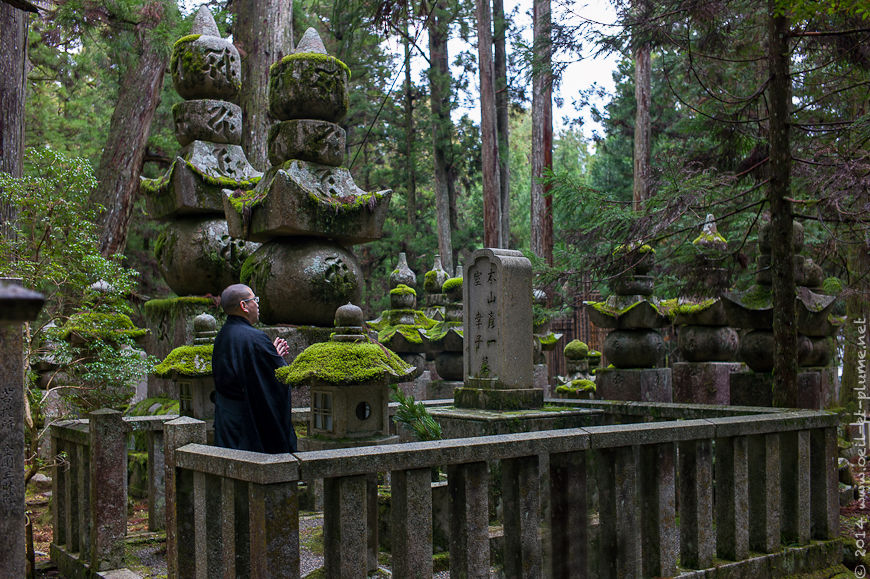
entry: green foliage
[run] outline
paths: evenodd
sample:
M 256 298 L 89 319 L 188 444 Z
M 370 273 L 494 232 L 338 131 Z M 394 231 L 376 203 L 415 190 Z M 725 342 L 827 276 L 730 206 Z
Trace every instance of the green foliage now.
M 393 419 L 395 423 L 401 425 L 414 434 L 418 441 L 441 440 L 443 436 L 441 426 L 431 415 L 425 405 L 421 402 L 416 402 L 413 396 L 406 394 L 394 384 L 391 387 L 393 400 L 399 404 Z

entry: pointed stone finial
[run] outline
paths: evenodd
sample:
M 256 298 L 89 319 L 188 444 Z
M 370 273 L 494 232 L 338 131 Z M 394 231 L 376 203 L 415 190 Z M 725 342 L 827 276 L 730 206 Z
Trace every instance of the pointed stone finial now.
M 191 31 L 191 34 L 197 34 L 205 36 L 211 36 L 221 38 L 221 35 L 210 10 L 205 6 L 201 6 L 195 15 Z
M 295 53 L 310 53 L 327 54 L 326 49 L 319 35 L 315 29 L 309 27 L 305 32 L 302 38 L 295 49 Z

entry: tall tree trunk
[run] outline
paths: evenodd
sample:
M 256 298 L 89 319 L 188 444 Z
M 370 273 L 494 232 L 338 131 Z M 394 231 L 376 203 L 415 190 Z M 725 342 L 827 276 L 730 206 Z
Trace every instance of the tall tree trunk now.
M 15 177 L 21 176 L 24 141 L 26 50 L 26 25 L 28 16 L 25 12 L 5 3 L 0 3 L 0 104 L 0 171 Z M 10 223 L 15 217 L 15 206 L 3 204 L 0 207 L 0 235 L 6 236 L 11 233 Z
M 432 7 L 433 13 L 429 20 L 429 41 L 430 63 L 429 75 L 430 89 L 430 104 L 432 115 L 433 157 L 436 206 L 436 216 L 438 232 L 438 243 L 443 267 L 449 272 L 453 273 L 453 252 L 451 236 L 450 197 L 449 185 L 450 181 L 449 168 L 450 150 L 452 146 L 452 124 L 449 107 L 450 97 L 450 77 L 447 46 L 449 23 L 445 8 L 445 2 L 441 0 Z
M 650 131 L 651 79 L 651 65 L 650 44 L 645 43 L 639 43 L 635 50 L 634 56 L 635 64 L 635 81 L 636 115 L 634 131 L 634 168 L 633 191 L 633 207 L 635 211 L 640 211 L 644 201 L 648 199 L 650 194 Z
M 854 293 L 846 297 L 846 322 L 843 327 L 844 339 L 843 371 L 840 387 L 839 406 L 848 407 L 854 412 L 858 409 L 858 390 L 863 386 L 859 381 L 859 363 L 867 364 L 865 360 L 859 361 L 863 350 L 865 357 L 868 343 L 868 319 L 870 319 L 870 273 L 870 238 L 865 233 L 863 238 L 849 248 L 847 256 L 850 275 L 849 284 Z
M 790 126 L 789 119 L 791 95 L 791 83 L 789 74 L 788 21 L 786 16 L 778 14 L 777 0 L 769 0 L 769 17 L 768 59 L 770 79 L 768 95 L 770 124 L 770 182 L 768 190 L 768 199 L 771 215 L 770 236 L 772 277 L 774 358 L 773 381 L 773 405 L 783 407 L 797 407 L 797 341 L 794 274 L 793 267 L 793 217 L 791 204 L 787 199 L 790 189 L 791 154 L 789 138 Z
M 267 141 L 268 132 L 274 121 L 268 112 L 268 84 L 269 66 L 293 51 L 292 2 L 284 0 L 235 0 L 233 4 L 235 17 L 233 32 L 233 41 L 241 56 L 242 88 L 239 97 L 243 118 L 242 146 L 251 165 L 262 171 L 268 168 Z
M 548 189 L 542 182 L 545 170 L 552 168 L 552 97 L 550 0 L 535 0 L 533 7 L 534 47 L 532 111 L 532 164 L 531 187 L 531 222 L 530 227 L 532 252 L 552 265 L 553 261 L 553 233 L 552 200 L 547 193 Z
M 405 145 L 406 149 L 405 155 L 406 169 L 406 209 L 407 221 L 410 226 L 416 219 L 416 173 L 414 147 L 413 88 L 411 77 L 411 55 L 409 33 L 409 18 L 406 12 L 404 26 L 405 30 L 404 43 L 404 69 L 405 73 L 404 86 Z
M 100 241 L 100 252 L 106 256 L 123 252 L 126 245 L 129 224 L 137 191 L 152 120 L 158 104 L 168 58 L 164 47 L 157 45 L 157 41 L 151 37 L 151 32 L 158 24 L 168 6 L 159 0 L 143 7 L 142 14 L 160 15 L 154 19 L 148 19 L 139 24 L 136 31 L 139 49 L 138 60 L 129 67 L 120 85 L 117 103 L 110 122 L 108 135 L 96 173 L 98 184 L 92 195 L 92 199 L 106 208 L 101 216 L 102 233 Z
M 510 244 L 510 176 L 509 161 L 510 157 L 509 138 L 509 99 L 507 75 L 506 40 L 506 24 L 503 0 L 493 0 L 493 24 L 495 88 L 497 132 L 498 139 L 499 159 L 500 207 L 501 216 L 500 225 L 500 236 L 502 247 L 507 248 Z
M 478 42 L 480 91 L 483 190 L 484 222 L 484 247 L 502 247 L 502 242 L 500 238 L 501 220 L 498 143 L 496 133 L 496 110 L 492 45 L 492 26 L 489 0 L 476 0 L 478 27 Z

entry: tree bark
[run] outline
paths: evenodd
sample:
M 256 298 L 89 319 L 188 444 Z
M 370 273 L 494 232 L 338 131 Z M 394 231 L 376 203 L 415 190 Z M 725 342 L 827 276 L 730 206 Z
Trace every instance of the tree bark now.
M 506 24 L 503 0 L 493 0 L 493 8 L 495 95 L 497 112 L 496 117 L 499 157 L 500 210 L 501 214 L 500 227 L 500 236 L 502 247 L 508 248 L 510 244 L 510 174 L 509 161 L 510 157 L 509 138 L 509 99 L 507 73 L 506 42 Z
M 859 362 L 862 351 L 866 352 L 868 340 L 867 329 L 870 316 L 870 281 L 867 276 L 870 271 L 870 239 L 864 237 L 848 249 L 847 259 L 850 274 L 849 285 L 854 292 L 845 299 L 846 321 L 843 328 L 844 350 L 842 363 L 843 369 L 840 387 L 839 406 L 848 407 L 854 412 L 858 409 L 858 390 L 864 387 L 859 381 Z
M 769 32 L 768 44 L 769 48 L 768 61 L 770 78 L 768 94 L 770 125 L 770 183 L 768 189 L 768 199 L 771 215 L 770 233 L 772 280 L 774 356 L 773 383 L 773 405 L 783 407 L 797 407 L 797 341 L 794 274 L 793 267 L 793 217 L 791 204 L 787 199 L 790 189 L 791 156 L 789 139 L 790 127 L 789 119 L 791 95 L 789 68 L 790 61 L 788 47 L 788 20 L 786 16 L 777 14 L 777 0 L 769 0 L 768 28 Z
M 484 218 L 484 247 L 502 247 L 500 237 L 501 223 L 498 143 L 496 133 L 496 108 L 494 86 L 494 75 L 492 45 L 492 26 L 489 0 L 476 0 L 478 27 L 478 44 L 480 89 L 483 192 Z
M 100 251 L 105 256 L 123 252 L 126 245 L 129 224 L 134 204 L 151 124 L 159 99 L 168 58 L 166 54 L 151 36 L 151 31 L 159 22 L 151 19 L 138 24 L 136 32 L 139 50 L 138 60 L 130 66 L 121 82 L 116 106 L 111 119 L 107 138 L 96 174 L 99 183 L 92 195 L 92 199 L 106 208 L 101 216 L 102 233 L 100 243 Z M 143 9 L 143 13 L 162 15 L 167 6 L 158 1 Z
M 0 104 L 0 171 L 17 178 L 21 176 L 24 141 L 26 50 L 26 29 L 28 14 L 5 3 L 0 3 Z M 11 231 L 9 225 L 15 216 L 15 206 L 3 204 L 0 207 L 0 235 L 9 235 Z
M 650 197 L 650 132 L 651 78 L 651 63 L 650 46 L 646 43 L 640 43 L 635 49 L 634 57 L 635 63 L 635 82 L 636 114 L 634 132 L 634 168 L 633 191 L 633 209 L 638 212 L 642 207 L 644 201 Z
M 250 163 L 258 170 L 265 171 L 269 166 L 267 151 L 268 131 L 275 120 L 268 114 L 268 90 L 269 66 L 293 51 L 292 2 L 284 0 L 237 0 L 233 2 L 235 18 L 233 41 L 240 53 L 241 61 L 242 88 L 239 97 L 243 118 L 242 146 Z
M 434 177 L 439 250 L 444 268 L 449 272 L 453 273 L 453 254 L 451 232 L 449 177 L 450 169 L 449 164 L 452 128 L 449 109 L 450 95 L 450 77 L 447 45 L 449 24 L 443 0 L 433 6 L 434 13 L 429 19 L 429 41 L 430 63 L 429 75 L 430 89 L 430 106 L 432 114 L 432 126 Z
M 532 252 L 552 266 L 553 260 L 553 232 L 552 199 L 547 195 L 549 187 L 542 183 L 545 171 L 552 168 L 552 84 L 551 61 L 551 27 L 550 0 L 535 0 L 533 7 L 534 47 L 532 111 L 532 163 L 531 186 L 531 221 L 530 228 Z
M 411 54 L 409 36 L 409 19 L 406 13 L 404 26 L 405 30 L 404 43 L 404 70 L 405 74 L 404 85 L 405 146 L 406 150 L 405 158 L 406 168 L 406 212 L 408 225 L 412 225 L 416 220 L 416 173 L 414 147 L 413 88 L 411 76 Z

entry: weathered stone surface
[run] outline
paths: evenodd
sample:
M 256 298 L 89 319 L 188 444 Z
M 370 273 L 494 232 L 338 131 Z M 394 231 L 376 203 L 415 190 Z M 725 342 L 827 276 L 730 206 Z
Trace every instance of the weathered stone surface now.
M 231 235 L 255 241 L 266 241 L 274 237 L 311 236 L 331 238 L 347 244 L 363 243 L 380 238 L 391 194 L 390 190 L 367 193 L 357 187 L 348 169 L 317 164 L 299 160 L 292 160 L 278 167 L 273 167 L 267 171 L 253 194 L 260 202 L 250 206 L 251 214 L 250 220 L 245 219 L 228 196 L 224 195 L 224 207 Z
M 741 406 L 762 406 L 767 407 L 772 406 L 772 375 L 768 373 L 742 372 L 733 372 L 730 377 L 730 382 L 731 404 Z
M 225 220 L 217 218 L 191 218 L 176 221 L 169 225 L 157 242 L 155 252 L 161 272 L 170 288 L 179 295 L 219 295 L 222 289 L 233 283 L 238 283 L 242 264 L 248 256 L 252 255 L 259 245 L 230 237 Z
M 206 99 L 181 101 L 172 108 L 176 139 L 183 148 L 195 140 L 199 140 L 217 143 L 240 145 L 242 133 L 242 110 L 238 105 L 222 100 Z
M 678 329 L 678 345 L 685 360 L 689 362 L 727 361 L 733 361 L 738 350 L 739 340 L 736 329 L 725 326 L 714 327 L 706 326 L 685 325 Z
M 711 566 L 715 545 L 713 525 L 713 476 L 712 445 L 710 440 L 683 442 L 679 444 L 680 500 L 680 526 L 681 566 L 695 569 L 703 569 Z
M 653 330 L 614 330 L 606 336 L 602 350 L 608 361 L 618 368 L 651 368 L 657 365 L 664 357 L 664 341 L 660 334 Z
M 328 478 L 324 480 L 324 549 L 332 555 L 325 560 L 326 577 L 363 577 L 367 575 L 368 566 L 367 559 L 366 504 L 366 476 L 351 476 L 353 477 Z
M 292 240 L 272 241 L 264 244 L 246 261 L 241 281 L 249 285 L 261 297 L 260 308 L 260 318 L 266 324 L 283 323 L 310 325 L 331 326 L 336 308 L 349 302 L 359 302 L 361 289 L 361 272 L 355 256 L 341 245 L 330 241 L 306 238 Z
M 812 347 L 811 353 L 803 361 L 803 366 L 818 366 L 820 367 L 827 366 L 831 361 L 835 347 L 834 338 L 830 337 L 825 337 L 817 338 L 809 337 Z
M 234 101 L 241 87 L 241 65 L 238 51 L 229 40 L 213 36 L 193 34 L 180 39 L 174 46 L 170 66 L 174 86 L 179 95 L 186 99 L 213 98 Z
M 676 521 L 676 446 L 671 442 L 641 446 L 639 450 L 639 478 L 642 572 L 642 576 L 671 576 L 676 574 L 676 563 L 679 557 L 679 536 Z
M 405 252 L 399 252 L 397 264 L 389 276 L 390 284 L 390 289 L 394 289 L 399 285 L 405 285 L 413 289 L 417 286 L 416 274 L 410 268 L 407 261 L 407 257 Z
M 466 387 L 458 388 L 454 391 L 455 404 L 460 408 L 470 408 L 507 411 L 525 409 L 541 408 L 543 404 L 543 390 L 535 388 L 519 389 L 521 388 L 502 389 L 489 387 L 477 380 L 465 380 Z
M 317 31 L 313 28 L 309 27 L 303 35 L 294 52 L 301 53 L 306 53 L 325 54 L 327 53 L 323 43 Z
M 717 553 L 720 558 L 731 560 L 742 560 L 749 554 L 749 501 L 748 486 L 749 482 L 748 453 L 748 437 L 734 437 L 717 439 L 715 447 L 716 456 L 715 460 L 716 526 L 716 541 Z
M 728 324 L 726 313 L 721 299 L 717 299 L 714 303 L 708 307 L 699 311 L 689 312 L 681 312 L 676 315 L 674 319 L 674 325 L 681 326 L 686 325 L 709 326 L 724 326 Z
M 311 119 L 295 119 L 274 124 L 270 129 L 268 139 L 269 162 L 273 165 L 280 165 L 289 159 L 297 159 L 330 166 L 342 166 L 346 145 L 346 132 L 340 125 L 330 122 Z
M 127 527 L 127 470 L 126 437 L 127 428 L 119 411 L 103 409 L 89 413 L 90 479 L 92 483 L 90 490 L 91 523 L 90 544 L 90 561 L 93 569 L 105 570 L 123 567 L 124 555 L 124 543 Z
M 822 390 L 821 377 L 818 372 L 811 372 L 803 371 L 798 373 L 797 378 L 797 392 L 798 394 L 797 407 L 815 410 L 821 410 L 825 408 L 826 402 L 824 394 Z
M 749 507 L 752 514 L 749 521 L 749 544 L 751 549 L 767 553 L 777 550 L 780 544 L 780 492 L 781 470 L 779 433 L 752 436 L 749 440 L 748 454 L 749 482 Z
M 610 285 L 611 289 L 615 294 L 624 295 L 637 295 L 648 296 L 653 294 L 654 279 L 652 276 L 640 275 L 622 275 L 611 280 Z
M 698 363 L 678 362 L 672 365 L 673 394 L 674 402 L 697 404 L 720 404 L 727 405 L 731 403 L 731 391 L 730 378 L 732 373 L 737 372 L 744 368 L 742 364 L 733 362 L 702 362 Z
M 448 467 L 448 478 L 451 518 L 450 523 L 450 558 L 451 574 L 456 576 L 485 577 L 489 575 L 490 559 L 488 524 L 489 502 L 488 498 L 489 474 L 486 462 L 476 462 L 456 465 Z
M 464 359 L 462 351 L 443 351 L 436 354 L 435 359 L 435 366 L 439 376 L 448 381 L 462 381 L 463 377 L 463 361 Z
M 433 546 L 433 494 L 431 488 L 431 469 L 395 470 L 391 475 L 392 489 L 391 522 L 392 532 L 391 551 L 393 555 L 393 573 L 400 577 L 430 577 L 433 572 L 432 558 Z
M 608 400 L 630 400 L 650 402 L 672 402 L 671 368 L 662 368 L 656 369 L 650 368 L 648 369 L 599 369 L 596 375 L 596 389 L 597 397 Z
M 191 34 L 220 37 L 220 33 L 210 10 L 205 6 L 201 6 L 195 15 L 191 30 Z
M 591 321 L 598 327 L 611 329 L 646 329 L 663 327 L 671 322 L 665 315 L 661 314 L 655 305 L 641 296 L 635 295 L 611 295 L 602 306 L 602 304 L 585 303 L 586 309 Z
M 550 550 L 551 577 L 586 577 L 588 569 L 588 546 L 589 526 L 587 510 L 587 467 L 586 454 L 581 452 L 551 454 L 549 458 L 550 480 L 549 496 L 551 501 L 550 514 Z
M 309 53 L 295 53 L 270 66 L 269 83 L 269 112 L 275 118 L 285 120 L 304 118 L 318 119 L 333 122 L 340 122 L 347 113 L 348 107 L 348 87 L 349 76 L 346 66 L 334 57 L 323 54 Z
M 810 482 L 811 478 L 810 445 L 810 431 L 793 431 L 780 434 L 781 482 L 782 486 L 781 509 L 782 534 L 785 541 L 803 544 L 809 543 L 811 527 L 811 509 Z

